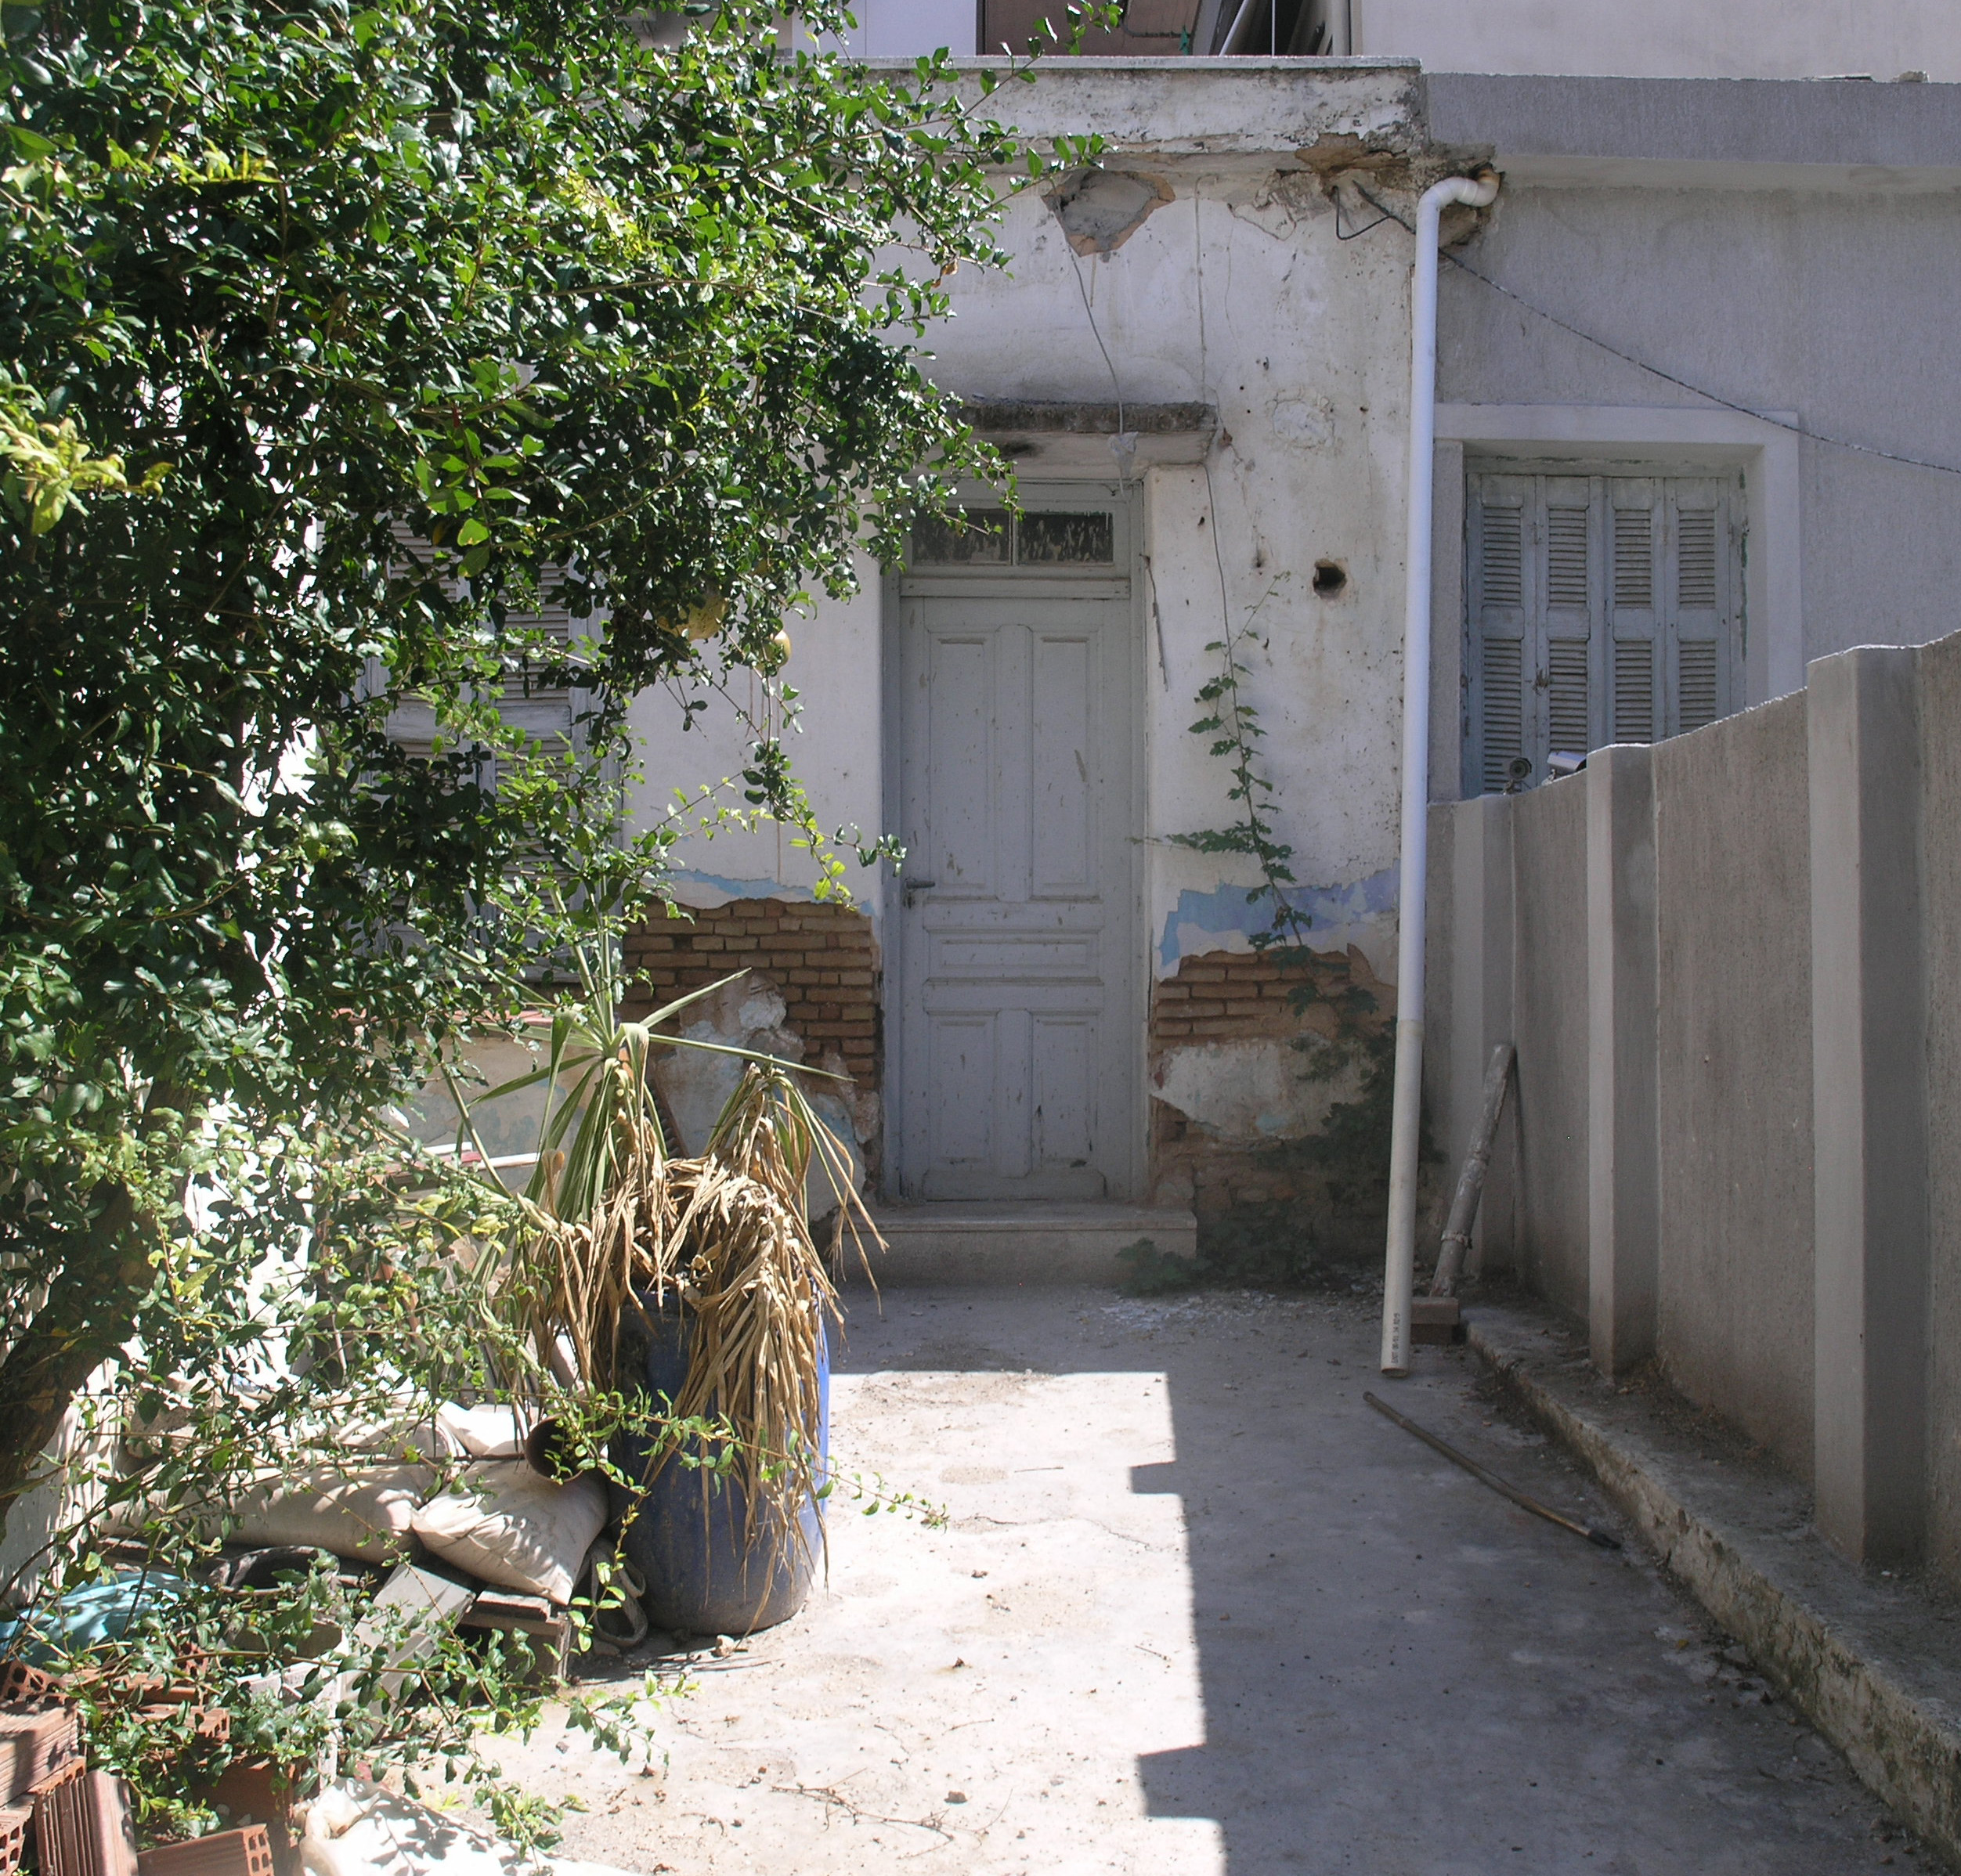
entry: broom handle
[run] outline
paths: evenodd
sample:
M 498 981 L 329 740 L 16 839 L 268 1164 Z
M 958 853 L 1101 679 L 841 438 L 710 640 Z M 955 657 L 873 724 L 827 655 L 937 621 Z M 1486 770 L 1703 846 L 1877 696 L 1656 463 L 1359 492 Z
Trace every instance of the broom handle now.
M 1392 1409 L 1371 1392 L 1364 1391 L 1363 1399 L 1378 1411 L 1496 1492 L 1522 1509 L 1601 1547 L 1618 1550 L 1623 1548 L 1620 1540 L 1607 1532 L 1572 1520 L 1544 1505 L 1428 1430 Z
M 1506 1041 L 1494 1047 L 1485 1078 L 1480 1113 L 1454 1195 L 1430 1290 L 1432 1296 L 1447 1297 L 1454 1294 L 1468 1250 L 1470 1232 L 1475 1218 L 1515 1057 L 1514 1044 Z

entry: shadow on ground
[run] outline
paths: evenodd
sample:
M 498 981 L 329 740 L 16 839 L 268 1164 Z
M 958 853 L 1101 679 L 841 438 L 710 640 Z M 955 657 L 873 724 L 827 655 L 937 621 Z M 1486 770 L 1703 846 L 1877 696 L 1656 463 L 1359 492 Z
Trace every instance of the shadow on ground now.
M 1615 1529 L 1615 1514 L 1544 1438 L 1507 1416 L 1462 1351 L 1422 1351 L 1415 1378 L 1385 1384 L 1374 1371 L 1372 1302 L 1219 1294 L 1141 1301 L 1092 1293 L 1028 1290 L 1009 1294 L 897 1292 L 879 1315 L 866 1298 L 854 1303 L 839 1372 L 1162 1375 L 1176 1457 L 1130 1470 L 1133 1494 L 1173 1495 L 1181 1510 L 1204 1724 L 1192 1743 L 1136 1761 L 1149 1816 L 1215 1820 L 1220 1868 L 1235 1876 L 1356 1870 L 1375 1876 L 1594 1871 L 1623 1876 L 1846 1871 L 1915 1857 L 1833 1752 L 1786 1711 L 1640 1555 L 1604 1553 L 1513 1507 L 1372 1412 L 1362 1397 L 1371 1388 L 1567 1513 Z

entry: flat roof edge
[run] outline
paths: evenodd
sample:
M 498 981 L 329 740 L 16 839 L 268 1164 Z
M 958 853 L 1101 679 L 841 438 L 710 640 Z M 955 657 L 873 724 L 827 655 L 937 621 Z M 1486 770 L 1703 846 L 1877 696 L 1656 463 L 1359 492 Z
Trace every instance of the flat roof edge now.
M 1423 81 L 1428 135 L 1440 146 L 1493 150 L 1519 162 L 1697 164 L 1825 171 L 1945 172 L 1961 165 L 1961 85 L 1799 79 L 1640 78 L 1428 73 Z
M 1112 56 L 1056 53 L 1033 62 L 1038 74 L 1126 71 L 1241 74 L 1268 71 L 1314 74 L 1333 72 L 1421 71 L 1421 60 L 1410 56 Z M 951 56 L 949 67 L 962 74 L 1013 68 L 1013 61 L 993 55 Z M 919 60 L 909 57 L 872 56 L 850 61 L 875 70 L 912 71 Z

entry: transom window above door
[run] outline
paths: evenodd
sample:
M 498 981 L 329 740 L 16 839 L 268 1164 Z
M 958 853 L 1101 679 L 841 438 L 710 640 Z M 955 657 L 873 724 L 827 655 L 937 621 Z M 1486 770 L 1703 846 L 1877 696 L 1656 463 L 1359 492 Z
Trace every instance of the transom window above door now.
M 913 529 L 912 563 L 915 567 L 1112 567 L 1117 557 L 1116 518 L 1108 509 L 1077 510 L 1029 507 L 1017 515 L 1000 508 L 969 508 L 949 520 L 924 518 Z
M 1473 474 L 1467 492 L 1467 622 L 1464 782 L 1466 794 L 1500 792 L 1544 781 L 1555 754 L 1578 758 L 1609 742 L 1649 742 L 1700 727 L 1742 705 L 1741 497 L 1734 476 L 1575 475 L 1491 471 Z

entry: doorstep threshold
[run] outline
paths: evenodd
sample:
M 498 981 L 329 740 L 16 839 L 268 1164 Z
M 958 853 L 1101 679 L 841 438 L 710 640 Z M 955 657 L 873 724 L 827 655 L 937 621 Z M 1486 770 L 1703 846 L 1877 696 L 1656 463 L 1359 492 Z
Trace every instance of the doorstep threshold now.
M 1120 1254 L 1147 1239 L 1163 1254 L 1194 1256 L 1197 1223 L 1190 1210 L 1116 1202 L 937 1201 L 881 1204 L 871 1216 L 887 1248 L 872 1255 L 873 1274 L 880 1284 L 1118 1285 L 1132 1274 Z
M 974 1230 L 1006 1233 L 1035 1228 L 1072 1228 L 1123 1229 L 1134 1225 L 1139 1228 L 1194 1226 L 1196 1220 L 1188 1210 L 1109 1201 L 1029 1201 L 974 1202 L 952 1200 L 881 1203 L 872 1207 L 874 1221 L 910 1232 Z

